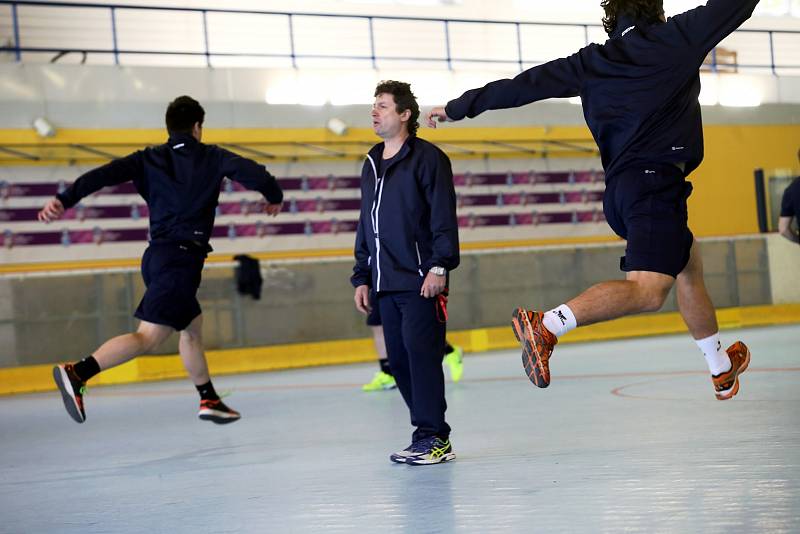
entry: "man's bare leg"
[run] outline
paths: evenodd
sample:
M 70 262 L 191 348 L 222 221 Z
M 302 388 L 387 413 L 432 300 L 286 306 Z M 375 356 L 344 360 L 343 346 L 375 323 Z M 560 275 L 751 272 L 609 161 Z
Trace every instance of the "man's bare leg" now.
M 174 331 L 172 327 L 141 321 L 137 332 L 117 336 L 107 341 L 92 354 L 99 365 L 101 370 L 105 370 L 117 366 L 143 354 L 153 351 L 165 341 Z
M 644 271 L 634 271 L 627 273 L 626 280 L 610 281 L 602 282 L 591 287 L 565 304 L 573 311 L 578 327 L 639 313 L 656 311 L 661 308 L 675 280 L 670 276 L 660 273 Z
M 377 325 L 375 326 L 371 326 L 373 337 L 374 345 L 380 361 L 388 358 L 382 325 Z
M 180 332 L 179 351 L 183 364 L 187 371 L 192 382 L 197 386 L 205 384 L 210 381 L 210 377 L 202 341 L 202 315 L 198 315 L 190 324 L 186 329 Z
M 187 328 L 180 332 L 179 351 L 184 366 L 199 394 L 201 399 L 198 417 L 203 420 L 208 420 L 218 424 L 228 424 L 241 418 L 240 414 L 226 405 L 219 397 L 211 381 L 202 340 L 202 313 L 192 321 Z
M 692 246 L 689 262 L 677 278 L 677 298 L 679 310 L 692 336 L 696 340 L 706 338 L 716 334 L 719 330 L 714 308 L 704 284 L 702 260 L 697 242 L 695 241 Z
M 77 422 L 82 424 L 85 420 L 86 416 L 83 404 L 83 395 L 87 381 L 102 371 L 117 366 L 158 347 L 174 330 L 170 327 L 142 321 L 139 326 L 137 332 L 117 336 L 107 341 L 90 356 L 78 362 L 54 366 L 53 371 L 53 377 L 62 397 L 67 413 Z

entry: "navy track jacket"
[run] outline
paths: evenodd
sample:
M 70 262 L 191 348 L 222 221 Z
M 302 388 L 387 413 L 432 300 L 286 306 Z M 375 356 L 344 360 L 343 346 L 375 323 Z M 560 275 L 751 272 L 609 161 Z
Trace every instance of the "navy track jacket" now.
M 368 154 L 361 173 L 361 212 L 356 236 L 355 251 L 356 262 L 351 279 L 352 286 L 368 285 L 376 291 L 419 291 L 430 268 L 434 266 L 444 267 L 449 272 L 459 265 L 458 221 L 456 215 L 456 198 L 450 161 L 446 154 L 433 144 L 413 136 L 408 138 L 390 166 L 378 175 L 378 169 L 384 146 L 383 142 L 374 146 Z
M 585 119 L 599 148 L 607 179 L 632 164 L 649 163 L 684 163 L 687 176 L 703 160 L 703 139 L 701 113 L 698 98 L 700 91 L 699 68 L 710 51 L 751 16 L 759 0 L 709 0 L 707 4 L 653 25 L 620 16 L 615 31 L 603 45 L 590 44 L 569 57 L 558 59 L 524 71 L 513 79 L 498 80 L 478 89 L 471 90 L 446 105 L 446 113 L 452 119 L 472 118 L 487 110 L 512 108 L 549 98 L 581 96 Z
M 187 134 L 170 135 L 168 143 L 141 150 L 85 173 L 57 197 L 67 209 L 72 207 L 82 199 L 106 186 L 116 185 L 132 180 L 138 192 L 148 204 L 150 223 L 150 239 L 156 241 L 190 241 L 207 246 L 214 225 L 215 213 L 223 177 L 237 181 L 247 188 L 260 192 L 271 204 L 282 202 L 283 193 L 273 176 L 261 165 L 215 145 L 206 145 Z

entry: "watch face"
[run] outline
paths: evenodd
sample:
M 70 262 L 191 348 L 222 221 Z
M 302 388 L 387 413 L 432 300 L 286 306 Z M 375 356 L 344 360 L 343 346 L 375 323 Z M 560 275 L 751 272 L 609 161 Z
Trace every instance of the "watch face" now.
M 434 274 L 440 276 L 444 275 L 446 272 L 445 268 L 441 267 L 433 267 L 429 270 Z

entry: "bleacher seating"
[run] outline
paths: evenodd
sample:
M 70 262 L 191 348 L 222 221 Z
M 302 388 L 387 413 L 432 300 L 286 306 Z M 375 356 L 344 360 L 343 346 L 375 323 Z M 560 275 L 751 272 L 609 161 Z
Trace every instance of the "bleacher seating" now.
M 464 173 L 454 176 L 460 227 L 466 230 L 481 227 L 592 223 L 602 221 L 603 173 L 594 171 L 565 172 Z M 36 219 L 38 206 L 67 186 L 65 182 L 0 181 L 0 219 L 3 225 L 3 245 L 8 248 L 25 246 L 94 244 L 145 241 L 148 237 L 148 209 L 131 182 L 103 189 L 66 212 L 64 218 L 53 225 L 39 228 Z M 360 178 L 353 176 L 303 177 L 278 179 L 285 192 L 284 216 L 278 219 L 256 217 L 262 212 L 263 202 L 258 194 L 246 190 L 236 182 L 224 179 L 217 213 L 217 223 L 212 234 L 214 238 L 252 238 L 281 235 L 308 235 L 352 233 L 356 231 L 360 202 Z

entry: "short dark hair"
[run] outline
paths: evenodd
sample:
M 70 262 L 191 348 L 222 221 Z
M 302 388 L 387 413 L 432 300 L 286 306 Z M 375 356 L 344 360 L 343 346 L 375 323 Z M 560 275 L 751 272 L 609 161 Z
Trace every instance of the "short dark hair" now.
M 664 14 L 663 5 L 663 0 L 602 0 L 600 5 L 605 10 L 605 16 L 602 21 L 606 32 L 609 36 L 616 30 L 618 17 L 627 16 L 638 21 L 642 21 L 652 24 L 660 21 Z
M 203 124 L 205 112 L 199 102 L 187 95 L 176 97 L 168 106 L 165 118 L 166 126 L 169 133 L 191 133 L 195 123 Z
M 411 90 L 410 84 L 402 82 L 390 80 L 384 80 L 377 85 L 374 95 L 376 97 L 381 94 L 392 94 L 396 107 L 396 111 L 400 114 L 409 109 L 411 113 L 408 123 L 408 133 L 412 136 L 416 135 L 419 125 L 418 119 L 420 114 L 419 106 L 415 96 Z

